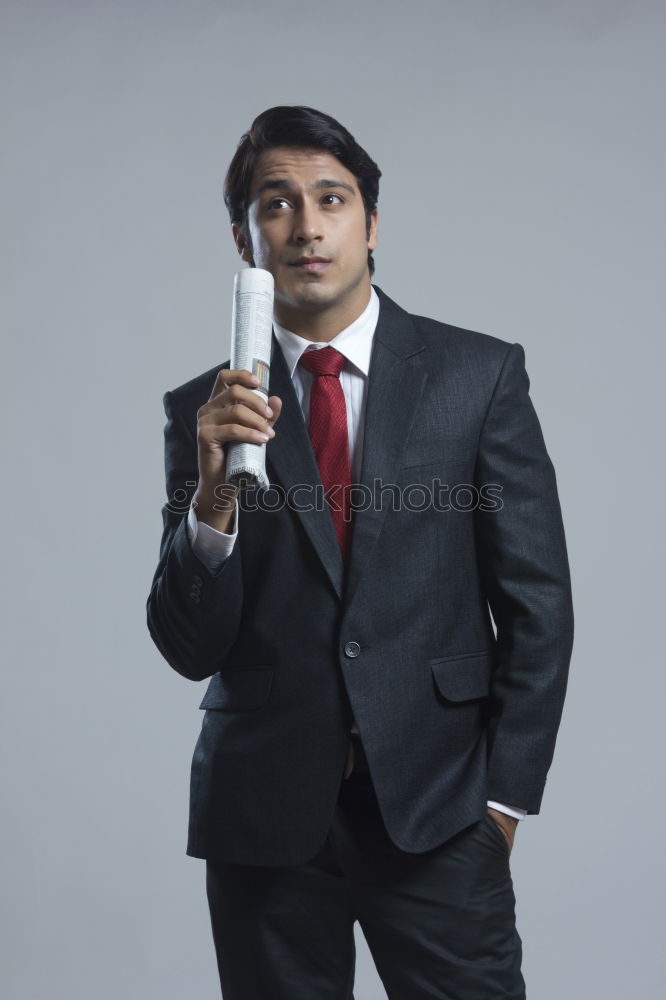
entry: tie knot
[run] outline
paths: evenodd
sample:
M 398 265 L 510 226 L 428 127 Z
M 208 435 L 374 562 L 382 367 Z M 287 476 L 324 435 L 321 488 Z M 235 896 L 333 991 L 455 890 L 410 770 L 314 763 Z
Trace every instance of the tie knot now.
M 300 355 L 299 363 L 307 370 L 316 376 L 320 376 L 329 375 L 338 378 L 345 364 L 345 357 L 338 351 L 335 348 L 329 347 L 305 351 Z

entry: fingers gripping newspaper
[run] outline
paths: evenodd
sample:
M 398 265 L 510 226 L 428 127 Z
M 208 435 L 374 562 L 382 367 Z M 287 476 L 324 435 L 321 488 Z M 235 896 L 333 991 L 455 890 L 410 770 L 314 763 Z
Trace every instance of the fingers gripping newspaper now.
M 251 390 L 268 401 L 274 290 L 274 281 L 270 272 L 257 268 L 247 268 L 235 274 L 232 312 L 231 369 L 247 369 L 260 379 L 260 385 Z M 240 488 L 244 486 L 257 486 L 266 489 L 270 485 L 265 470 L 265 444 L 235 442 L 227 446 L 227 481 Z

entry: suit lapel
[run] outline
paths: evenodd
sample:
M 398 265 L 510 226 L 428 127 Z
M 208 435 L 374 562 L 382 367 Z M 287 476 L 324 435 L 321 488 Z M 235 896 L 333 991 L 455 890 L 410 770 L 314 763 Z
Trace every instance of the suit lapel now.
M 386 509 L 382 510 L 379 498 L 369 504 L 367 498 L 379 493 L 379 485 L 397 481 L 398 470 L 404 462 L 405 447 L 428 375 L 421 354 L 425 346 L 415 329 L 409 315 L 376 287 L 380 300 L 380 312 L 371 355 L 360 480 L 366 494 L 361 509 L 355 510 L 352 544 L 345 591 L 345 604 L 349 606 L 364 571 L 368 564 L 386 515 Z M 385 497 L 384 506 L 390 506 Z
M 286 492 L 297 484 L 305 485 L 308 489 L 302 491 L 300 509 L 298 503 L 292 508 L 302 524 L 338 596 L 342 599 L 343 587 L 343 560 L 330 513 L 325 505 L 322 510 L 314 510 L 314 491 L 317 486 L 321 487 L 321 479 L 302 412 L 284 356 L 273 333 L 269 386 L 269 394 L 279 396 L 282 401 L 282 409 L 276 428 L 276 435 L 266 449 L 269 479 L 277 478 Z
M 393 483 L 403 460 L 404 449 L 427 377 L 427 371 L 419 356 L 425 345 L 416 332 L 408 314 L 376 287 L 380 300 L 380 311 L 371 355 L 360 480 L 366 497 L 374 494 L 377 479 L 382 483 Z M 304 484 L 308 489 L 302 496 L 310 500 L 321 480 L 307 429 L 286 362 L 273 334 L 269 392 L 282 398 L 283 407 L 276 429 L 276 435 L 267 447 L 267 465 L 270 479 L 279 481 L 285 491 L 297 484 Z M 352 543 L 346 583 L 341 554 L 329 509 L 294 509 L 294 513 L 300 520 L 338 596 L 348 604 L 351 600 L 380 532 L 386 512 L 379 503 L 363 501 L 363 508 L 355 511 Z

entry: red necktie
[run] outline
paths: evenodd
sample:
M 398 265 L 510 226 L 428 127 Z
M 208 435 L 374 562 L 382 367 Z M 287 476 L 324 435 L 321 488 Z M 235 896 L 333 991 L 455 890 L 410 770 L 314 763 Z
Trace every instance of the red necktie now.
M 351 482 L 348 435 L 345 399 L 339 376 L 345 364 L 345 357 L 332 346 L 319 349 L 307 350 L 300 356 L 299 363 L 314 376 L 310 395 L 309 428 L 311 441 L 323 485 L 329 500 L 332 519 L 343 557 L 346 561 L 351 537 L 351 526 L 349 506 L 349 489 Z

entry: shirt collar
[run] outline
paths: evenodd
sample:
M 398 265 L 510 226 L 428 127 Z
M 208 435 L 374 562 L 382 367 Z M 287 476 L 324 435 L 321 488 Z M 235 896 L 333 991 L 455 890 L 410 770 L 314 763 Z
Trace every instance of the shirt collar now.
M 337 349 L 350 362 L 366 376 L 369 375 L 371 348 L 379 314 L 379 298 L 372 286 L 370 300 L 365 310 L 357 319 L 339 333 L 328 343 L 317 344 L 290 331 L 273 321 L 273 327 L 276 338 L 282 351 L 292 378 L 301 355 L 307 348 L 331 346 Z

